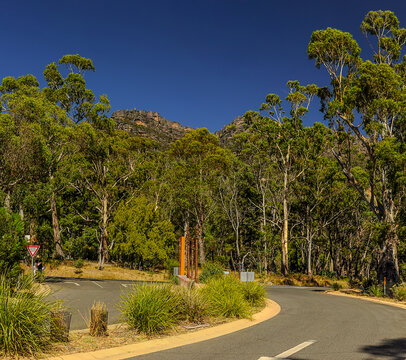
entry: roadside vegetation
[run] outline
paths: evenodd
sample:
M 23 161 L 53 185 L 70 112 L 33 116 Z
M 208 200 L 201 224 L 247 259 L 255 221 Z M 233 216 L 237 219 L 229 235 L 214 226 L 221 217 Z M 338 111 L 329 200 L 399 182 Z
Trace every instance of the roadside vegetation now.
M 168 284 L 150 285 L 141 285 L 136 287 L 122 299 L 121 310 L 125 320 L 130 327 L 146 335 L 162 334 L 180 323 L 200 324 L 206 321 L 211 322 L 216 322 L 232 318 L 250 318 L 254 312 L 265 306 L 266 293 L 262 285 L 255 283 L 244 284 L 233 276 L 213 276 L 202 288 L 181 287 Z
M 60 340 L 57 335 L 60 333 L 58 324 L 54 320 L 52 313 L 57 312 L 60 308 L 60 304 L 47 300 L 49 292 L 38 284 L 33 281 L 32 277 L 28 276 L 20 277 L 16 285 L 7 274 L 0 275 L 0 354 L 7 356 L 16 357 L 20 355 L 35 355 L 49 350 L 52 344 Z

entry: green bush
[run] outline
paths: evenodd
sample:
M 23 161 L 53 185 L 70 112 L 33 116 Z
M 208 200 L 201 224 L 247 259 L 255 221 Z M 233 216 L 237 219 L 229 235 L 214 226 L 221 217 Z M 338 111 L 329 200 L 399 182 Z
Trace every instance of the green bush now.
M 181 302 L 180 303 L 180 314 L 183 320 L 186 320 L 195 323 L 201 323 L 208 314 L 208 303 L 206 298 L 202 294 L 202 290 L 196 288 L 192 289 L 187 287 L 179 287 L 179 293 Z
M 203 283 L 207 283 L 211 278 L 216 277 L 223 276 L 224 274 L 223 268 L 219 265 L 220 264 L 208 262 L 203 269 L 203 270 L 199 277 L 199 282 Z
M 244 298 L 248 301 L 251 306 L 256 307 L 261 307 L 265 305 L 266 293 L 266 292 L 265 288 L 261 285 L 255 282 L 248 282 L 245 284 L 243 284 L 243 290 Z
M 406 287 L 402 286 L 394 286 L 392 289 L 393 296 L 396 300 L 401 301 L 405 301 L 406 299 Z
M 331 288 L 335 291 L 337 291 L 341 289 L 342 287 L 342 285 L 341 284 L 337 282 L 333 282 L 331 285 Z
M 50 302 L 46 300 L 49 293 L 43 291 L 39 291 L 38 285 L 34 284 L 33 280 L 31 276 L 21 277 L 16 288 L 10 281 L 7 275 L 4 274 L 0 276 L 0 350 L 5 354 L 14 357 L 21 355 L 29 355 L 33 356 L 47 349 L 53 341 L 51 331 L 50 320 L 51 322 L 51 311 L 58 307 L 58 303 L 54 302 Z
M 180 309 L 180 298 L 178 293 L 172 289 L 171 285 L 151 285 L 143 284 L 133 288 L 122 300 L 120 309 L 126 321 L 130 326 L 138 331 L 149 335 L 162 333 L 177 323 Z
M 368 290 L 368 294 L 374 296 L 378 297 L 382 297 L 383 296 L 383 292 L 381 288 L 375 285 L 372 285 Z
M 76 269 L 81 269 L 83 267 L 84 263 L 83 259 L 79 259 L 75 261 L 74 262 L 73 264 Z
M 250 316 L 250 307 L 248 302 L 244 296 L 243 284 L 238 280 L 230 276 L 224 277 L 215 277 L 208 281 L 207 287 L 203 288 L 202 291 L 209 305 L 209 313 L 215 316 L 244 318 Z
M 370 288 L 377 285 L 377 281 L 373 279 L 369 278 L 364 278 L 361 282 L 361 286 L 363 290 L 363 291 L 368 293 Z

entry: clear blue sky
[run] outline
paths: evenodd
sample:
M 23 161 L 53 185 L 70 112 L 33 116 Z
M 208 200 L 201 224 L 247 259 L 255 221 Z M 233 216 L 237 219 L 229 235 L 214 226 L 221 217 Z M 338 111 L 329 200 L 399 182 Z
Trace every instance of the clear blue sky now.
M 406 27 L 406 1 L 398 0 L 372 1 L 298 1 L 246 0 L 188 0 L 126 1 L 116 0 L 24 1 L 17 0 L 2 2 L 0 76 L 18 76 L 31 73 L 44 85 L 42 71 L 47 64 L 58 59 L 65 54 L 78 54 L 92 59 L 97 71 L 86 76 L 87 84 L 98 95 L 107 93 L 112 105 L 112 110 L 135 108 L 156 111 L 166 118 L 193 127 L 205 127 L 214 132 L 248 110 L 257 110 L 267 93 L 277 93 L 284 97 L 287 92 L 285 85 L 287 81 L 296 79 L 303 83 L 327 84 L 326 72 L 314 68 L 313 61 L 308 60 L 306 50 L 311 33 L 319 28 L 334 27 L 352 33 L 365 51 L 368 45 L 359 30 L 360 23 L 369 10 L 392 10 L 399 17 L 401 27 Z M 307 125 L 323 119 L 317 110 L 319 104 L 315 103 L 306 120 Z

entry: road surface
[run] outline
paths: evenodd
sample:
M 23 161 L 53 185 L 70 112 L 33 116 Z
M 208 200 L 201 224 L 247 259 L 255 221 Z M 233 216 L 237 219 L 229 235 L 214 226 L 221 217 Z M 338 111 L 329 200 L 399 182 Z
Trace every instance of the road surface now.
M 386 305 L 373 303 L 361 300 L 324 294 L 323 289 L 309 288 L 281 287 L 267 287 L 268 297 L 280 304 L 281 312 L 275 317 L 255 326 L 214 339 L 130 359 L 143 360 L 210 360 L 214 359 L 229 360 L 260 360 L 281 359 L 304 360 L 356 360 L 360 359 L 371 360 L 383 359 L 392 360 L 406 360 L 406 310 Z M 121 296 L 134 285 L 130 282 L 112 281 L 60 280 L 50 285 L 57 291 L 53 296 L 57 298 L 63 298 L 73 313 L 71 329 L 86 328 L 86 322 L 83 317 L 88 318 L 88 310 L 95 300 L 106 302 L 109 312 L 109 323 L 120 322 L 120 316 L 117 306 Z
M 400 360 L 406 359 L 406 310 L 356 299 L 327 295 L 316 289 L 284 287 L 269 287 L 268 296 L 281 305 L 281 313 L 275 317 L 255 326 L 222 337 L 186 346 L 129 359 L 144 360 L 207 360 L 211 359 L 232 360 L 265 360 L 274 359 L 317 360 L 343 360 L 374 359 Z

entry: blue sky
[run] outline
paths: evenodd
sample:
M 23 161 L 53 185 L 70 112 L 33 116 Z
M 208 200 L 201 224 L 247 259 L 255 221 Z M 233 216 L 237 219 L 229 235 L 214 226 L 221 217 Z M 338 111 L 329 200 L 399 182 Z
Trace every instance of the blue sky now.
M 267 93 L 277 93 L 282 97 L 287 95 L 286 81 L 297 79 L 303 84 L 312 83 L 325 85 L 328 80 L 324 71 L 315 69 L 313 62 L 307 59 L 306 49 L 311 33 L 319 28 L 334 27 L 352 33 L 364 50 L 361 55 L 366 59 L 368 46 L 358 27 L 369 10 L 392 10 L 399 17 L 401 27 L 406 27 L 406 1 L 330 1 L 214 0 L 104 1 L 72 0 L 64 2 L 43 0 L 39 1 L 3 1 L 0 28 L 2 40 L 0 63 L 0 76 L 18 76 L 31 73 L 44 85 L 42 73 L 47 64 L 67 54 L 78 54 L 92 59 L 97 71 L 86 75 L 87 85 L 97 94 L 108 94 L 113 110 L 133 108 L 156 111 L 166 118 L 191 127 L 206 127 L 211 131 L 217 130 L 248 110 L 257 110 Z M 309 124 L 323 119 L 318 110 L 318 102 L 314 104 L 304 123 Z

